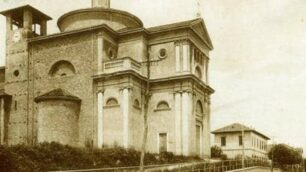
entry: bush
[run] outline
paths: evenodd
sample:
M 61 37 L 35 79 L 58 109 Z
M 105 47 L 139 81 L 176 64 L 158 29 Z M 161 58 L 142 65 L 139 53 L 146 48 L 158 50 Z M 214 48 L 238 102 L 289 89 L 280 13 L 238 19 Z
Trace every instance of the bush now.
M 226 154 L 221 154 L 221 158 L 220 156 L 221 160 L 228 160 L 228 158 Z
M 115 167 L 138 166 L 140 159 L 140 153 L 134 149 L 126 149 L 118 147 L 112 148 L 95 149 L 85 148 L 77 148 L 52 142 L 53 143 L 42 143 L 35 146 L 18 145 L 9 147 L 0 147 L 0 171 L 11 172 L 25 172 L 29 171 L 33 172 L 44 171 L 51 171 L 66 170 L 81 169 L 102 168 Z M 159 155 L 147 153 L 144 160 L 146 165 L 175 163 L 190 161 L 197 161 L 201 159 L 194 157 L 174 156 L 174 154 L 165 152 Z
M 211 157 L 214 158 L 222 158 L 223 152 L 221 148 L 217 146 L 212 146 L 211 149 Z
M 3 147 L 0 147 L 0 171 L 5 171 L 7 172 L 16 171 L 16 169 L 14 169 L 14 160 L 16 159 L 16 155 L 12 154 L 11 152 L 7 150 Z

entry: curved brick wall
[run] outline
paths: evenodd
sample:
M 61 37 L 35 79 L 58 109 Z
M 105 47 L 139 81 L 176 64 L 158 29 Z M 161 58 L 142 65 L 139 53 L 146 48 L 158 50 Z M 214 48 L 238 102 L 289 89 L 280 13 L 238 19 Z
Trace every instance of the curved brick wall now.
M 78 123 L 79 107 L 79 103 L 74 101 L 64 100 L 47 100 L 38 103 L 38 142 L 58 142 L 62 144 L 67 144 L 75 146 L 78 144 Z

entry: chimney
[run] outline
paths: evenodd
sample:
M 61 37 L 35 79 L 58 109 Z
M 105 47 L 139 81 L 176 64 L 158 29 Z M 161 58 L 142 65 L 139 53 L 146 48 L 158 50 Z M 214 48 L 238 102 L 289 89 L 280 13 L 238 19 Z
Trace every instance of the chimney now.
M 92 7 L 95 8 L 110 8 L 110 0 L 92 0 Z

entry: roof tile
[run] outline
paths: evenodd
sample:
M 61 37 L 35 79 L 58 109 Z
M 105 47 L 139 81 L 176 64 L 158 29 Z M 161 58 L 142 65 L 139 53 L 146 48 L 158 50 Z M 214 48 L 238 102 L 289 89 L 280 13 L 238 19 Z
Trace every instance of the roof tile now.
M 233 124 L 220 128 L 211 132 L 212 133 L 214 134 L 229 133 L 242 132 L 243 129 L 245 132 L 253 132 L 269 140 L 270 138 L 263 134 L 257 131 L 256 130 L 246 126 L 239 123 L 233 123 Z

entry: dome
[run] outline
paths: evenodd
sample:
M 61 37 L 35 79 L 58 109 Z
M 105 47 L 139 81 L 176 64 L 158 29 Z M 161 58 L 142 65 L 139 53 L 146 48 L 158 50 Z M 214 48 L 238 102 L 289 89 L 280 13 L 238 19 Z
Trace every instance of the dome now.
M 116 31 L 123 29 L 134 28 L 139 28 L 143 27 L 143 24 L 141 20 L 137 17 L 127 12 L 119 10 L 108 8 L 103 8 L 99 7 L 101 8 L 94 8 L 82 9 L 69 12 L 65 14 L 58 19 L 58 26 L 61 31 L 62 32 L 82 29 L 105 24 L 111 28 Z

